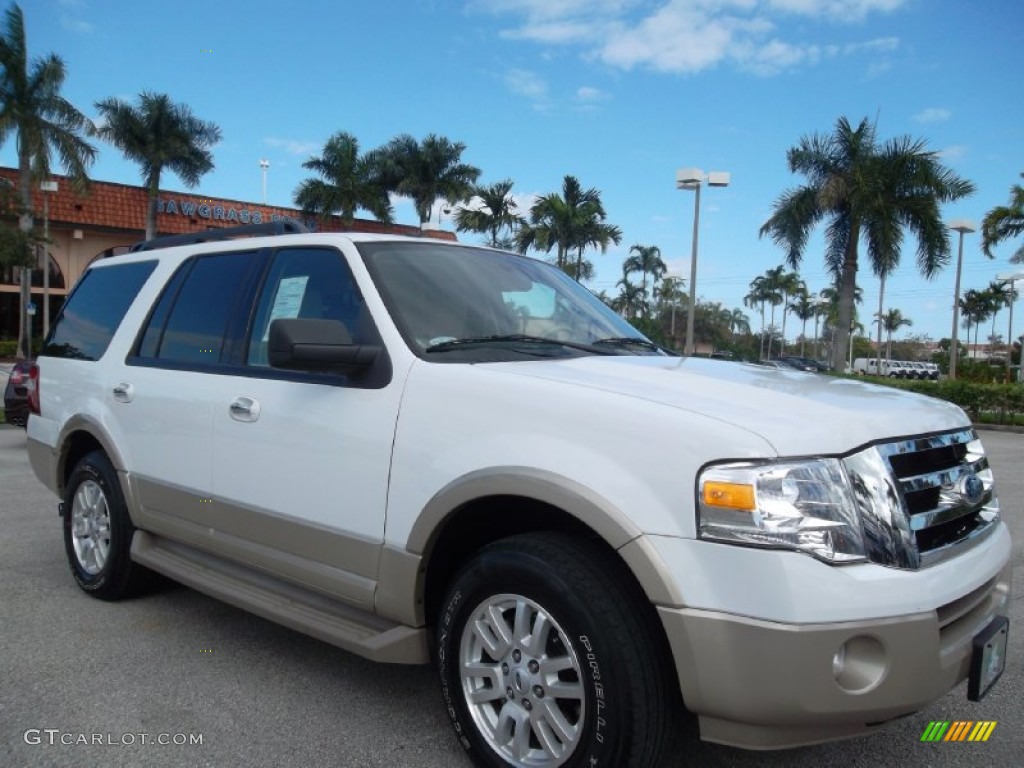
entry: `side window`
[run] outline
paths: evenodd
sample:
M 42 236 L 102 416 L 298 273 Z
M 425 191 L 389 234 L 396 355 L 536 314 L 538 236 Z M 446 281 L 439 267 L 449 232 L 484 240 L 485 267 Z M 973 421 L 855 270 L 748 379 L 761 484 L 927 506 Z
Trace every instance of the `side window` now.
M 227 326 L 239 290 L 252 266 L 255 253 L 244 252 L 203 256 L 196 258 L 190 269 L 183 270 L 171 280 L 152 315 L 143 336 L 139 351 L 139 356 L 168 362 L 194 364 L 215 364 L 220 362 Z
M 268 366 L 267 350 L 270 322 L 280 318 L 329 319 L 343 323 L 356 344 L 364 342 L 366 333 L 363 302 L 342 254 L 332 248 L 297 248 L 280 250 L 275 255 L 265 282 L 260 293 L 248 348 L 248 361 L 249 365 Z
M 44 356 L 91 360 L 98 360 L 105 352 L 113 336 L 139 291 L 156 267 L 157 261 L 145 261 L 93 268 L 85 273 L 66 302 L 42 352 Z

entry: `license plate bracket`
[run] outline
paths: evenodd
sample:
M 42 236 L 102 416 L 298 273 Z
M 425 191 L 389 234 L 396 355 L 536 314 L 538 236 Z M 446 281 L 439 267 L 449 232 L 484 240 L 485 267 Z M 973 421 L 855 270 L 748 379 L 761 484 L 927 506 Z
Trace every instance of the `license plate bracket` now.
M 1007 617 L 997 616 L 987 627 L 976 635 L 973 641 L 971 663 L 968 687 L 968 700 L 973 701 L 980 701 L 991 689 L 1001 676 L 1005 668 L 1008 631 L 1009 622 Z

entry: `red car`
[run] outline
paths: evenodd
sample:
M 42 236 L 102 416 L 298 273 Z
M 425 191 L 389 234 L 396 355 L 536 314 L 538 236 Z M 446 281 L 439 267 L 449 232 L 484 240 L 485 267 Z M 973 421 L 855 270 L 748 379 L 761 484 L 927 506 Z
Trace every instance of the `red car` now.
M 18 361 L 14 366 L 9 376 L 4 395 L 4 409 L 6 422 L 15 426 L 26 427 L 29 412 L 28 403 L 28 392 L 30 363 L 26 361 Z

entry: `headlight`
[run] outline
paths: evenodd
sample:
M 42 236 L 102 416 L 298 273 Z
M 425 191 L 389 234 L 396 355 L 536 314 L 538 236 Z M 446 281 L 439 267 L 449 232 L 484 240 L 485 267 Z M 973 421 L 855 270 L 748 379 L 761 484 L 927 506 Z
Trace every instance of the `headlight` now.
M 698 483 L 698 528 L 700 538 L 723 542 L 789 549 L 804 552 L 831 563 L 845 563 L 865 560 L 863 536 L 859 517 L 847 478 L 839 461 L 834 458 L 761 464 L 739 463 L 710 466 L 700 475 Z

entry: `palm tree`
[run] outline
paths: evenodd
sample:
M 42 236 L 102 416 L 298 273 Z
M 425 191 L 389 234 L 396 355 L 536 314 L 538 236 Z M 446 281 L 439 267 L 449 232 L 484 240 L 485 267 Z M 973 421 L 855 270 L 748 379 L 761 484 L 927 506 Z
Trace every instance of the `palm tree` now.
M 764 359 L 765 355 L 764 349 L 765 333 L 765 303 L 772 303 L 774 323 L 774 308 L 781 300 L 781 295 L 765 276 L 759 276 L 750 283 L 750 290 L 744 298 L 744 305 L 753 308 L 759 306 L 761 317 L 761 340 L 759 352 L 759 359 Z
M 799 291 L 792 296 L 787 306 L 789 311 L 802 321 L 800 356 L 805 356 L 806 329 L 806 325 L 809 320 L 816 317 L 819 312 L 818 303 L 807 291 L 805 286 L 803 290 Z
M 751 330 L 749 319 L 745 313 L 739 308 L 734 308 L 731 310 L 726 310 L 728 316 L 723 318 L 729 329 L 731 335 L 735 336 L 736 333 L 745 334 L 749 334 Z
M 19 244 L 26 245 L 35 224 L 30 198 L 34 181 L 48 178 L 51 172 L 50 160 L 53 153 L 57 154 L 66 173 L 80 190 L 88 184 L 87 169 L 95 161 L 96 149 L 81 137 L 92 129 L 85 116 L 60 94 L 66 75 L 63 59 L 52 53 L 29 61 L 22 9 L 15 3 L 5 12 L 0 34 L 0 146 L 12 133 L 16 135 L 18 165 L 19 219 Z M 30 272 L 23 268 L 21 276 L 21 303 L 18 357 L 29 356 L 29 325 L 24 310 L 30 298 Z M 29 267 L 33 260 L 28 250 L 19 248 L 21 266 Z
M 886 350 L 886 359 L 891 362 L 891 344 L 892 334 L 900 329 L 900 327 L 913 325 L 912 321 L 908 318 L 903 316 L 901 311 L 896 308 L 891 309 L 882 316 L 880 326 L 885 330 L 887 335 Z M 880 367 L 875 370 L 881 371 Z
M 964 294 L 959 304 L 965 328 L 967 332 L 966 336 L 968 344 L 970 344 L 970 331 L 972 323 L 975 327 L 975 340 L 974 345 L 976 353 L 979 327 L 990 316 L 991 302 L 984 292 L 974 289 L 969 289 Z
M 656 246 L 646 246 L 635 243 L 629 250 L 630 255 L 623 266 L 624 273 L 642 272 L 642 287 L 645 297 L 647 296 L 646 283 L 647 275 L 651 274 L 655 282 L 667 272 L 667 266 L 662 258 L 660 249 Z
M 576 274 L 580 272 L 583 248 L 592 245 L 606 247 L 609 242 L 618 243 L 621 239 L 621 230 L 605 223 L 606 215 L 598 190 L 591 188 L 584 190 L 575 177 L 568 175 L 563 178 L 562 193 L 550 193 L 538 199 L 531 208 L 529 224 L 521 226 L 517 235 L 517 248 L 524 253 L 531 247 L 550 253 L 553 247 L 556 251 L 555 265 L 570 273 L 569 254 L 572 249 L 578 249 Z
M 790 284 L 783 265 L 767 270 L 761 279 L 763 298 L 771 307 L 771 320 L 769 325 L 768 346 L 766 358 L 770 360 L 775 331 L 774 315 L 776 307 L 785 303 L 785 289 Z
M 991 311 L 992 323 L 991 335 L 995 336 L 995 327 L 996 321 L 999 311 L 1005 307 L 1010 306 L 1013 294 L 1010 283 L 996 280 L 990 282 L 984 293 L 989 305 Z
M 358 141 L 353 135 L 342 131 L 331 136 L 325 144 L 321 156 L 313 156 L 303 163 L 303 168 L 316 172 L 321 178 L 308 178 L 301 182 L 294 195 L 295 203 L 306 212 L 326 218 L 338 213 L 345 228 L 352 228 L 357 209 L 366 209 L 379 221 L 391 223 L 393 213 L 387 190 L 381 177 L 380 170 L 372 155 L 360 155 Z
M 797 273 L 793 272 L 786 272 L 782 271 L 778 276 L 774 278 L 777 289 L 782 293 L 782 335 L 781 340 L 780 355 L 784 354 L 784 348 L 786 336 L 786 320 L 789 309 L 789 297 L 802 291 L 806 293 L 806 286 Z M 779 270 L 783 270 L 780 264 Z
M 622 239 L 622 231 L 618 226 L 605 223 L 603 219 L 595 216 L 584 227 L 577 242 L 577 260 L 573 277 L 578 281 L 593 279 L 594 268 L 592 263 L 584 260 L 583 255 L 585 249 L 589 247 L 599 248 L 602 254 L 606 253 L 610 244 L 619 245 Z
M 466 145 L 432 133 L 419 142 L 406 133 L 393 139 L 373 158 L 381 164 L 386 185 L 401 195 L 412 199 L 421 227 L 430 221 L 433 205 L 440 198 L 452 205 L 468 201 L 473 194 L 481 170 L 460 160 Z
M 679 277 L 662 275 L 660 284 L 655 285 L 652 292 L 659 309 L 659 314 L 663 313 L 667 304 L 670 314 L 670 334 L 672 348 L 676 349 L 676 323 L 677 307 L 681 301 L 685 301 L 687 297 L 683 290 L 686 281 Z M 625 272 L 626 267 L 627 259 L 623 266 Z
M 201 120 L 194 116 L 187 105 L 174 103 L 168 95 L 142 91 L 135 106 L 114 97 L 95 103 L 102 122 L 97 134 L 119 148 L 126 157 L 140 166 L 149 201 L 146 219 L 146 239 L 156 236 L 157 201 L 162 173 L 166 169 L 172 171 L 190 188 L 197 186 L 203 176 L 215 167 L 210 149 L 221 139 L 220 129 L 215 123 Z
M 822 300 L 819 310 L 824 319 L 824 323 L 822 329 L 823 335 L 831 335 L 831 348 L 834 349 L 838 325 L 840 290 L 836 284 L 822 289 L 819 294 Z M 863 289 L 857 284 L 854 295 L 855 305 L 860 305 L 863 300 Z M 851 326 L 851 330 L 854 325 L 860 326 L 858 319 L 858 314 L 855 306 Z
M 471 232 L 488 235 L 490 247 L 498 247 L 502 240 L 500 236 L 503 230 L 516 231 L 522 220 L 517 211 L 517 204 L 511 193 L 513 182 L 508 179 L 486 186 L 476 186 L 472 191 L 472 198 L 479 201 L 475 208 L 458 207 L 454 219 L 457 232 Z
M 845 117 L 838 120 L 832 134 L 804 136 L 787 154 L 789 169 L 808 177 L 805 185 L 785 191 L 776 201 L 773 214 L 759 231 L 787 249 L 787 261 L 797 269 L 813 228 L 826 221 L 826 267 L 838 278 L 840 294 L 837 336 L 832 355 L 833 366 L 840 369 L 845 362 L 853 313 L 859 243 L 863 234 L 871 264 L 888 263 L 894 267 L 898 263 L 904 229 L 911 229 L 918 241 L 917 264 L 924 277 L 931 278 L 950 260 L 949 236 L 940 214 L 939 203 L 959 199 L 974 192 L 974 185 L 943 166 L 935 152 L 928 151 L 924 141 L 904 137 L 877 144 L 875 127 L 865 118 L 855 129 Z
M 1005 206 L 997 206 L 987 213 L 982 223 L 982 247 L 985 254 L 992 258 L 991 248 L 1002 241 L 1019 236 L 1024 230 L 1024 187 L 1015 184 L 1011 189 L 1009 205 Z M 1024 263 L 1024 246 L 1021 246 L 1010 259 L 1011 263 Z
M 635 318 L 637 311 L 637 307 L 643 303 L 643 295 L 641 287 L 632 283 L 628 280 L 628 276 L 624 275 L 616 284 L 620 289 L 619 295 L 613 300 L 612 305 L 615 310 L 627 320 Z

